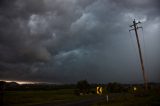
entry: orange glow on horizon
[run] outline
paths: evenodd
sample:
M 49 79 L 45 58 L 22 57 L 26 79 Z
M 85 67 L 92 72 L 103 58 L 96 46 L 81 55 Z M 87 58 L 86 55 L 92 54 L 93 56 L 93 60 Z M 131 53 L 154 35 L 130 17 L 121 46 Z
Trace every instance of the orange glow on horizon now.
M 63 83 L 55 82 L 56 83 L 49 82 L 45 82 L 41 81 L 43 82 L 33 81 L 28 81 L 14 80 L 8 80 L 0 79 L 0 81 L 11 82 L 15 82 L 21 85 L 22 84 L 39 84 L 43 83 L 48 84 L 61 84 Z
M 15 82 L 19 84 L 31 84 L 40 83 L 38 82 L 26 81 L 22 81 L 12 80 L 0 80 L 0 81 L 11 82 Z

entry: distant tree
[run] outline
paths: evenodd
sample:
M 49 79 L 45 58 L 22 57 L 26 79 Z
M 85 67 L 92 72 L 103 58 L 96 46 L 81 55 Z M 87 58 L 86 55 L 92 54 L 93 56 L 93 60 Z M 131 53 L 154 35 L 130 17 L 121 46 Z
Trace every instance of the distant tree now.
M 4 91 L 6 82 L 2 81 L 0 81 L 0 106 L 3 106 L 4 98 Z
M 107 86 L 108 91 L 114 93 L 123 92 L 124 90 L 123 86 L 120 84 L 115 82 L 113 83 L 109 83 Z
M 4 81 L 0 81 L 0 91 L 4 90 L 6 82 Z
M 77 93 L 81 94 L 79 93 L 84 94 L 88 94 L 90 91 L 90 87 L 89 83 L 85 80 L 80 80 L 82 81 L 78 81 L 76 86 L 77 88 L 76 93 L 79 94 Z

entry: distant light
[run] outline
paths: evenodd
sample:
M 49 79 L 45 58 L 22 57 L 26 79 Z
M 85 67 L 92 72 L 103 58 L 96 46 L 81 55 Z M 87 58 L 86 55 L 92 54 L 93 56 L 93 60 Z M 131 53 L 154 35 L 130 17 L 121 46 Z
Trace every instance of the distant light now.
M 138 90 L 136 89 L 138 88 L 134 87 L 134 91 Z

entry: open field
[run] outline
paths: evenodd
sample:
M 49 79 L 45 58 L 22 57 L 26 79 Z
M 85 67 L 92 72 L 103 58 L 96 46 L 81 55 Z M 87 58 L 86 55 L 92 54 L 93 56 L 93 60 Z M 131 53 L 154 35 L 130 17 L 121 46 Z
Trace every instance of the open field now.
M 126 93 L 118 93 L 114 94 L 110 94 L 109 96 L 109 99 L 108 104 L 106 100 L 101 100 L 101 101 L 94 104 L 93 106 L 160 106 L 160 95 L 154 94 L 152 93 L 145 96 L 136 96 L 132 94 Z
M 129 85 L 122 85 L 114 83 L 106 85 L 108 86 L 102 85 L 103 89 L 103 93 L 99 95 L 96 94 L 97 90 L 97 88 L 96 90 L 97 85 L 93 85 L 88 88 L 81 85 L 85 85 L 84 83 L 80 83 L 81 86 L 71 85 L 63 85 L 59 86 L 51 85 L 19 85 L 13 86 L 13 83 L 8 85 L 6 83 L 5 87 L 6 88 L 1 90 L 0 95 L 0 106 L 91 106 L 89 105 L 98 106 L 141 106 L 139 105 L 146 106 L 160 106 L 160 89 L 159 85 L 154 85 L 150 86 L 148 90 L 144 90 L 142 86 L 140 85 L 133 86 Z M 109 95 L 109 100 L 107 103 L 106 98 L 106 94 Z M 80 95 L 82 96 L 77 96 Z M 3 104 L 2 102 L 3 99 Z
M 4 99 L 4 106 L 30 106 L 38 104 L 45 104 L 49 103 L 53 104 L 66 103 L 71 103 L 75 101 L 86 100 L 89 98 L 97 97 L 95 96 L 97 95 L 92 95 L 76 96 L 73 89 L 59 89 L 61 90 L 45 91 L 11 91 L 5 92 Z M 106 99 L 103 99 L 93 105 L 94 106 L 159 106 L 160 104 L 160 95 L 152 92 L 147 95 L 143 96 L 136 96 L 130 93 L 110 93 L 109 96 L 109 100 L 107 104 Z M 105 95 L 101 95 L 101 96 L 105 98 Z
M 88 98 L 95 96 L 96 95 L 91 95 L 77 96 L 74 94 L 74 90 L 72 89 L 60 89 L 60 90 L 44 91 L 9 91 L 5 92 L 4 97 L 4 105 L 7 106 L 5 105 L 14 106 L 27 106 L 36 104 L 51 103 L 55 104 L 58 103 L 63 103 L 67 102 L 80 100 Z

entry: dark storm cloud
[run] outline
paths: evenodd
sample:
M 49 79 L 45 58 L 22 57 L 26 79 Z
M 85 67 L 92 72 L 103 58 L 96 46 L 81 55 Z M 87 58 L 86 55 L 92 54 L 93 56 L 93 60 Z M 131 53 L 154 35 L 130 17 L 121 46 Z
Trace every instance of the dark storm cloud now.
M 159 58 L 155 59 L 160 51 L 160 49 L 154 46 L 158 44 L 160 23 L 159 22 L 159 0 L 147 0 L 143 1 L 137 0 L 132 1 L 126 0 L 121 1 L 117 0 L 2 0 L 0 4 L 0 75 L 1 79 L 10 79 L 55 82 L 76 82 L 77 80 L 86 79 L 92 82 L 107 82 L 111 81 L 124 82 L 142 82 L 138 56 L 135 54 L 139 52 L 135 48 L 137 47 L 131 39 L 128 31 L 128 25 L 132 22 L 134 18 L 144 22 L 144 31 L 146 31 L 146 40 L 148 48 L 146 51 L 148 56 L 146 64 L 151 64 L 148 60 L 152 61 L 153 65 L 148 65 L 147 69 L 149 70 L 149 66 L 153 66 L 156 68 L 147 72 L 151 74 L 149 76 L 151 81 L 158 81 L 158 77 L 154 75 L 159 75 L 159 68 L 157 64 L 160 60 Z M 153 38 L 149 35 L 154 35 L 154 38 Z M 135 41 L 135 37 L 131 38 Z M 152 54 L 156 53 L 156 55 Z

